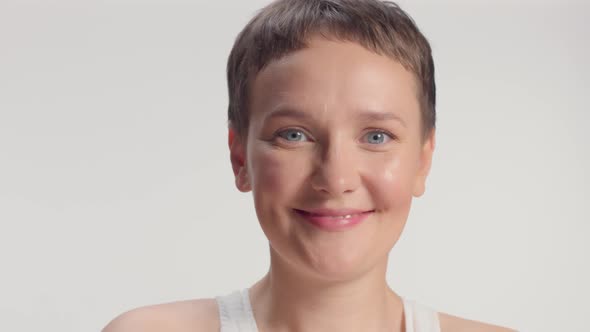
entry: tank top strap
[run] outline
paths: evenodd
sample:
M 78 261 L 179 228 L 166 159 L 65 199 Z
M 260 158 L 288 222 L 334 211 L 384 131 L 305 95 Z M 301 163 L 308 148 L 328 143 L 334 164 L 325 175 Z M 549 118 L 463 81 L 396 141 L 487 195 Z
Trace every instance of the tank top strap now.
M 404 307 L 404 315 L 406 330 L 406 332 L 440 332 L 440 324 L 437 312 L 429 307 L 418 303 L 409 299 L 402 298 Z
M 249 289 L 246 288 L 241 290 L 237 290 L 230 294 L 216 297 L 219 313 L 221 332 L 258 332 L 249 297 Z M 418 303 L 412 300 L 401 297 L 403 302 L 406 332 L 440 332 L 440 326 L 438 313 L 429 307 Z
M 249 298 L 248 288 L 237 290 L 230 294 L 223 296 L 217 296 L 216 299 L 219 311 L 220 327 L 221 327 L 220 332 L 258 332 Z

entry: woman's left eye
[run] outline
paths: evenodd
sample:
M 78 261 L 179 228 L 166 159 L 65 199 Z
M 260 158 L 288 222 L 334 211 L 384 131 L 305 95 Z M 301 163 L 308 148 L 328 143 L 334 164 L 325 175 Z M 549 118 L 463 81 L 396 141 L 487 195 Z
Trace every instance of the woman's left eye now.
M 382 144 L 387 142 L 393 138 L 390 134 L 384 131 L 376 130 L 370 132 L 365 135 L 365 140 L 370 144 Z
M 288 129 L 278 132 L 276 135 L 280 137 L 289 142 L 302 142 L 308 140 L 309 140 L 306 134 L 301 130 L 296 129 L 292 128 L 293 129 Z

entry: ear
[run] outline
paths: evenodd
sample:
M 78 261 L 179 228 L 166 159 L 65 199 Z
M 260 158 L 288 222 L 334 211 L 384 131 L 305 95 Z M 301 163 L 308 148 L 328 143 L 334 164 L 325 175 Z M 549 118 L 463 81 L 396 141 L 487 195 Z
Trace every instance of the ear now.
M 246 145 L 241 138 L 230 125 L 228 135 L 228 143 L 230 151 L 230 158 L 235 179 L 235 183 L 238 190 L 242 192 L 248 192 L 251 190 L 251 186 L 245 161 L 246 159 L 246 151 L 245 149 Z
M 419 197 L 423 195 L 425 191 L 426 179 L 430 171 L 432 160 L 433 153 L 435 148 L 435 130 L 434 127 L 426 140 L 422 145 L 419 159 L 418 164 L 418 169 L 415 177 L 413 191 L 413 197 Z

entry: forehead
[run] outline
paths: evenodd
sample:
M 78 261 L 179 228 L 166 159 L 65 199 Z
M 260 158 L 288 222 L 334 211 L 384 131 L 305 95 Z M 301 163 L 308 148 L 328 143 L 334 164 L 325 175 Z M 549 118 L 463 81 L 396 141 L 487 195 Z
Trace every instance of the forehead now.
M 321 37 L 314 37 L 309 40 L 306 48 L 299 50 L 269 64 L 253 79 L 250 93 L 251 97 L 250 114 L 252 121 L 281 104 L 311 112 L 337 110 L 338 115 L 355 110 L 369 109 L 379 111 L 394 111 L 408 122 L 416 121 L 419 116 L 419 106 L 416 90 L 416 82 L 414 74 L 407 70 L 397 61 L 387 56 L 377 54 L 353 42 L 329 40 Z

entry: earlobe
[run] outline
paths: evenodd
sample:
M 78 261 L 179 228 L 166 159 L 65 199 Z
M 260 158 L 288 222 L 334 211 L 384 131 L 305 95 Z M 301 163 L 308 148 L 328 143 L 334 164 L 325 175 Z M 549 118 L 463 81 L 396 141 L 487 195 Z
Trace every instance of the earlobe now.
M 435 147 L 435 129 L 433 128 L 428 138 L 424 143 L 421 150 L 419 163 L 417 172 L 414 184 L 413 193 L 413 197 L 419 197 L 423 195 L 425 191 L 426 181 L 427 177 L 429 174 L 432 162 L 432 158 Z
M 415 183 L 413 190 L 413 196 L 416 198 L 420 197 L 424 194 L 425 190 L 425 179 L 419 179 L 422 180 L 420 183 Z
M 236 187 L 242 192 L 247 192 L 251 190 L 248 172 L 247 171 L 247 166 L 245 162 L 245 146 L 239 136 L 234 129 L 230 127 L 228 134 L 228 143 L 230 151 L 230 160 L 232 165 L 232 169 L 234 174 Z
M 242 192 L 247 192 L 251 191 L 251 187 L 246 167 L 242 167 L 239 171 L 239 172 L 235 179 L 236 185 L 237 188 Z

